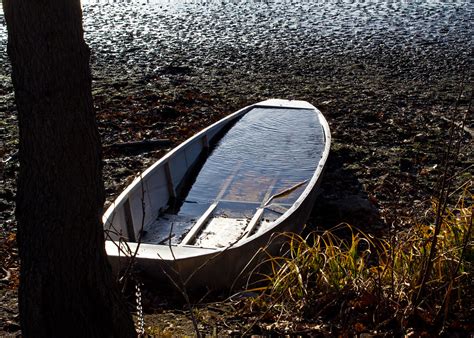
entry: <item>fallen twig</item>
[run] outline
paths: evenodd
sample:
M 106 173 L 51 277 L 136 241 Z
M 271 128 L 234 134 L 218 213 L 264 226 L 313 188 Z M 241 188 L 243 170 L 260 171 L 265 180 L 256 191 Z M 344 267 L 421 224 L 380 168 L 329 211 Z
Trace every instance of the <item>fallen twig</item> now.
M 298 183 L 284 190 L 273 195 L 265 202 L 264 207 L 268 206 L 272 201 L 273 200 L 276 198 L 282 197 L 287 195 L 308 182 L 308 180 L 304 180 L 304 181 Z
M 116 150 L 135 151 L 146 150 L 163 147 L 167 147 L 172 145 L 172 141 L 168 139 L 153 139 L 151 140 L 134 141 L 128 142 L 120 142 L 109 145 L 104 146 L 104 149 Z

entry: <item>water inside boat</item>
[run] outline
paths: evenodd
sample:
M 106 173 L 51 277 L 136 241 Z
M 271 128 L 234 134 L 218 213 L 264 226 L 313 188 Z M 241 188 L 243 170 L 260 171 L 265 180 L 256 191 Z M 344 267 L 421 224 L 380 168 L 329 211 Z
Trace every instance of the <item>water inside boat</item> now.
M 323 130 L 316 113 L 309 109 L 267 108 L 262 107 L 253 109 L 240 118 L 212 149 L 190 188 L 179 200 L 179 208 L 161 215 L 144 233 L 142 239 L 143 243 L 162 244 L 194 245 L 202 247 L 225 247 L 262 230 L 287 211 L 300 195 L 313 175 L 323 152 L 325 139 Z

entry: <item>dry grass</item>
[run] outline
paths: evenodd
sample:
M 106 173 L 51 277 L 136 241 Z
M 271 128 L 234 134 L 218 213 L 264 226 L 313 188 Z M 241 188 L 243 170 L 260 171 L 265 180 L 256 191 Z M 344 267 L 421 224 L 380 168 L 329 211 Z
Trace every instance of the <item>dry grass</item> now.
M 413 225 L 409 229 L 397 232 L 387 239 L 376 239 L 346 224 L 320 233 L 313 232 L 305 238 L 292 234 L 281 234 L 289 239 L 289 246 L 286 255 L 279 257 L 267 257 L 272 269 L 270 273 L 260 275 L 260 286 L 249 290 L 260 294 L 250 301 L 250 310 L 261 313 L 254 323 L 260 325 L 267 317 L 274 321 L 272 328 L 278 328 L 278 321 L 284 322 L 288 330 L 288 319 L 307 323 L 320 321 L 334 323 L 334 327 L 325 329 L 346 332 L 380 332 L 405 333 L 415 329 L 437 334 L 445 330 L 469 330 L 469 313 L 472 309 L 472 264 L 474 258 L 472 235 L 472 181 L 464 185 L 464 191 L 452 208 L 446 208 L 442 214 L 439 232 L 437 236 L 436 251 L 429 276 L 424 276 L 434 241 L 435 221 L 439 206 L 435 199 L 427 218 L 434 221 Z M 343 238 L 334 235 L 344 227 L 349 234 Z

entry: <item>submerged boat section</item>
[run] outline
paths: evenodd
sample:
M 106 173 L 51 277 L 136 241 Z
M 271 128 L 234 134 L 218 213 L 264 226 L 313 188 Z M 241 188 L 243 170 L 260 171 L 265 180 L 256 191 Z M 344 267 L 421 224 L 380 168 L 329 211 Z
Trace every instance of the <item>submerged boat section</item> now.
M 272 107 L 255 107 L 241 117 L 213 148 L 188 192 L 177 201 L 180 206 L 176 213 L 165 212 L 153 223 L 144 229 L 143 243 L 162 244 L 168 240 L 173 244 L 197 245 L 203 247 L 226 247 L 239 239 L 258 232 L 261 226 L 277 218 L 293 204 L 304 189 L 316 169 L 325 145 L 324 131 L 314 110 Z M 198 232 L 192 236 L 185 237 L 203 215 L 207 216 Z M 295 189 L 272 200 L 271 204 L 263 206 L 274 195 L 297 186 Z M 259 208 L 258 218 L 253 220 Z
M 107 236 L 106 250 L 113 265 L 117 268 L 123 256 L 136 255 L 136 262 L 144 269 L 156 276 L 162 275 L 162 270 L 174 266 L 171 270 L 192 278 L 194 284 L 226 286 L 270 239 L 273 233 L 290 230 L 298 232 L 306 221 L 312 208 L 321 174 L 329 152 L 330 136 L 328 125 L 321 113 L 312 105 L 304 101 L 268 100 L 239 110 L 200 132 L 170 152 L 139 176 L 117 199 L 104 215 L 104 225 Z M 214 274 L 218 271 L 221 276 L 209 278 L 208 274 Z M 233 263 L 229 265 L 224 262 L 230 259 Z

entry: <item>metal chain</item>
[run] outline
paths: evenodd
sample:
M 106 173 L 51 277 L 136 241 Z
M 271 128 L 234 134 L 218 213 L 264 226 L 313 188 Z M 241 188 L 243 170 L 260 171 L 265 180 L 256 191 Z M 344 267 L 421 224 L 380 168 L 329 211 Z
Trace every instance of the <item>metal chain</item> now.
M 137 318 L 136 323 L 136 330 L 139 335 L 143 336 L 145 332 L 144 331 L 144 320 L 142 302 L 141 282 L 137 280 L 135 280 L 135 285 L 136 293 L 135 291 L 136 301 Z

